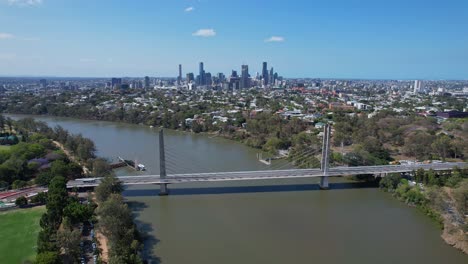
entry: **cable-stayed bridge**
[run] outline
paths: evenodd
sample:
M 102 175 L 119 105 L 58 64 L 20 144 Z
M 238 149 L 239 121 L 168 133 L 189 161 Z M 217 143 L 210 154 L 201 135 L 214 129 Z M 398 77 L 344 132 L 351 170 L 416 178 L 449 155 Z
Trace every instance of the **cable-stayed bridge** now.
M 456 167 L 462 168 L 468 166 L 468 163 L 460 162 L 423 164 L 399 165 L 366 166 L 350 167 L 329 167 L 330 140 L 331 128 L 328 124 L 324 129 L 321 160 L 321 169 L 282 169 L 253 171 L 215 172 L 166 174 L 166 155 L 164 141 L 164 136 L 162 130 L 159 134 L 160 174 L 156 175 L 128 176 L 119 176 L 118 179 L 125 185 L 137 185 L 156 184 L 161 186 L 160 194 L 164 195 L 168 194 L 167 184 L 173 184 L 203 182 L 215 182 L 230 181 L 253 180 L 291 179 L 296 178 L 320 178 L 320 187 L 323 189 L 329 189 L 328 177 L 360 175 L 377 175 L 384 176 L 390 173 L 405 173 L 420 169 L 429 170 L 442 171 L 451 170 Z M 96 187 L 100 182 L 100 178 L 82 178 L 67 182 L 67 188 L 83 188 Z M 316 154 L 313 150 L 308 150 L 296 156 L 300 159 L 306 159 L 310 158 Z M 175 165 L 172 160 L 169 164 Z

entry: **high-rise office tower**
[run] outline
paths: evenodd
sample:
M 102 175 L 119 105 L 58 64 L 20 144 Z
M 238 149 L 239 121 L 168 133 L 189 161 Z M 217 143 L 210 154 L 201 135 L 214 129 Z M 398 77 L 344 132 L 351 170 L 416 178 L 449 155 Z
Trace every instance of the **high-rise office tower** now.
M 150 86 L 150 78 L 147 76 L 145 76 L 144 79 L 144 88 L 149 88 Z
M 197 84 L 201 85 L 201 86 L 206 84 L 205 79 L 205 75 L 204 66 L 203 62 L 200 62 L 199 65 L 199 78 L 198 82 L 200 82 Z
M 421 92 L 422 86 L 422 82 L 419 80 L 415 80 L 414 85 L 414 93 L 418 93 Z
M 192 73 L 187 73 L 186 75 L 186 79 L 187 83 L 193 82 L 194 80 L 194 74 Z
M 205 81 L 204 85 L 211 85 L 212 83 L 212 78 L 211 73 L 207 72 L 209 73 L 205 73 L 204 78 L 204 83 Z
M 270 85 L 274 85 L 274 70 L 272 66 L 269 73 L 269 83 Z
M 229 88 L 233 90 L 237 90 L 240 89 L 240 84 L 241 80 L 237 73 L 237 71 L 233 70 L 231 75 L 229 79 Z
M 220 83 L 223 83 L 225 81 L 225 77 L 223 73 L 218 73 L 217 76 Z
M 122 83 L 122 79 L 120 78 L 112 78 L 111 81 L 111 86 L 112 88 L 116 88 L 120 87 L 120 86 Z
M 268 81 L 269 81 L 268 75 L 267 62 L 263 62 L 262 76 L 264 84 L 264 85 L 268 85 Z
M 241 68 L 242 69 L 241 74 L 241 89 L 251 88 L 250 87 L 250 77 L 249 72 L 248 65 L 242 65 Z
M 179 74 L 178 78 L 177 82 L 178 80 L 178 85 L 180 85 L 182 81 L 182 66 L 183 65 L 179 64 Z

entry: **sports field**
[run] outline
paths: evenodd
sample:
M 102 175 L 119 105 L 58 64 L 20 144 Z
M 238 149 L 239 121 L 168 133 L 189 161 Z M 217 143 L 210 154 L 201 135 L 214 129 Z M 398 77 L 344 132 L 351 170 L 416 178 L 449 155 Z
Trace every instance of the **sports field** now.
M 1 145 L 0 146 L 0 150 L 7 150 L 11 148 L 11 146 Z
M 28 209 L 21 209 L 4 212 L 0 212 L 0 261 L 2 263 L 20 264 L 26 260 L 34 260 L 36 253 L 36 246 L 37 236 L 40 229 L 39 222 L 42 215 L 45 211 L 45 207 L 42 206 Z

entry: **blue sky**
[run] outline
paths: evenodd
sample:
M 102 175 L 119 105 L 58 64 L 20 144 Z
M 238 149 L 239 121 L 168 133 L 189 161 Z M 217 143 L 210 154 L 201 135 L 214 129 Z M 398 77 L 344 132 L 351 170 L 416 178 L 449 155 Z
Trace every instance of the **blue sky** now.
M 240 71 L 240 64 L 249 64 L 251 74 L 261 70 L 261 62 L 266 61 L 285 77 L 416 79 L 468 79 L 468 0 L 319 0 L 294 0 L 286 1 L 264 0 L 146 0 L 0 0 L 0 75 L 93 76 L 177 76 L 178 64 L 182 64 L 184 73 L 197 70 L 198 62 L 204 61 L 206 71 L 230 73 L 232 69 Z

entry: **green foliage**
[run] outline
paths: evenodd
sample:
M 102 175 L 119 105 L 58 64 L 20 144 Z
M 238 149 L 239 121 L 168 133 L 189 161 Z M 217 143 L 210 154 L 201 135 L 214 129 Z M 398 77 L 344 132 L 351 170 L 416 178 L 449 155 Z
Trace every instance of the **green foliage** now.
M 284 141 L 276 137 L 272 137 L 267 140 L 267 141 L 263 146 L 263 150 L 269 153 L 274 155 L 277 154 L 278 150 L 287 148 L 287 142 Z
M 112 263 L 133 263 L 138 264 L 142 262 L 138 255 L 138 252 L 141 248 L 141 244 L 139 241 L 139 236 L 133 221 L 131 210 L 128 207 L 123 201 L 123 197 L 119 194 L 114 193 L 109 196 L 107 200 L 101 203 L 97 210 L 97 214 L 99 215 L 99 227 L 109 240 L 111 246 L 110 249 L 109 256 Z
M 37 185 L 44 186 L 48 186 L 52 179 L 53 179 L 54 175 L 49 171 L 44 171 L 40 173 L 36 176 L 35 182 Z
M 47 200 L 47 193 L 45 192 L 39 192 L 39 193 L 31 198 L 31 203 L 40 204 L 46 204 Z
M 69 202 L 63 211 L 63 215 L 67 217 L 70 219 L 71 225 L 86 221 L 92 217 L 95 208 L 93 206 L 89 205 L 82 204 L 75 200 L 74 200 L 70 202 Z
M 46 207 L 48 211 L 46 215 L 48 216 L 48 225 L 55 229 L 57 229 L 61 222 L 63 213 L 63 210 L 67 204 L 67 200 L 68 194 L 66 188 L 66 180 L 61 176 L 55 176 L 52 180 L 49 185 L 47 204 Z
M 60 258 L 58 253 L 54 251 L 47 251 L 45 252 L 39 253 L 36 258 L 35 264 L 60 264 L 61 262 Z
M 108 175 L 101 179 L 101 183 L 95 189 L 96 198 L 99 203 L 101 203 L 107 200 L 111 195 L 112 194 L 120 194 L 123 190 L 123 186 L 121 182 L 113 175 Z
M 16 199 L 15 204 L 20 207 L 22 207 L 28 204 L 28 202 L 27 198 L 23 197 L 20 197 Z
M 386 191 L 393 192 L 398 186 L 400 182 L 401 178 L 401 176 L 397 173 L 394 173 L 390 174 L 385 177 L 383 177 L 379 183 L 380 188 L 384 189 Z

